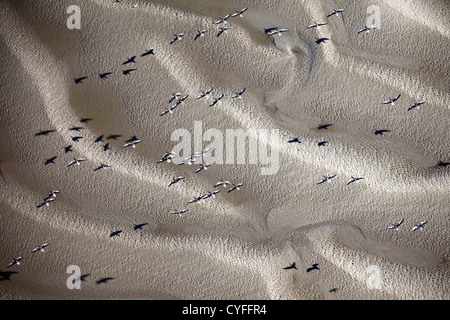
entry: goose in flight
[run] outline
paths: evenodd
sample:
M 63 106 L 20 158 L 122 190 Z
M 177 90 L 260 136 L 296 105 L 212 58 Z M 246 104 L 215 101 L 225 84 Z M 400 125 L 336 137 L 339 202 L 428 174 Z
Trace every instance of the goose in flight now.
M 313 24 L 308 26 L 307 29 L 314 28 L 319 28 L 321 26 L 329 24 L 325 22 L 316 22 Z
M 43 243 L 32 250 L 32 253 L 39 251 L 44 252 L 44 248 L 50 244 L 46 243 Z
M 233 184 L 232 187 L 228 190 L 228 194 L 229 193 L 234 190 L 240 190 L 240 187 L 243 186 L 243 183 L 239 183 L 237 184 Z
M 200 37 L 204 37 L 204 33 L 208 32 L 207 31 L 206 29 L 202 30 L 198 30 L 197 34 L 195 35 L 194 40 L 196 40 Z
M 331 15 L 335 15 L 338 16 L 339 14 L 340 13 L 346 11 L 343 9 L 334 9 L 334 10 L 330 12 L 327 16 L 328 17 L 333 16 Z
M 238 11 L 235 12 L 237 13 L 232 14 L 231 17 L 235 17 L 238 16 L 243 17 L 242 14 L 249 8 L 245 7 L 247 8 L 244 8 Z
M 356 182 L 362 179 L 365 179 L 362 177 L 355 177 L 351 176 L 351 179 L 345 184 L 347 185 L 352 184 L 350 183 Z
M 208 170 L 206 169 L 211 165 L 208 163 L 206 164 L 201 164 L 200 163 L 199 168 L 194 172 L 197 173 L 204 169 L 204 170 Z
M 110 167 L 112 166 L 103 163 L 99 163 L 101 164 L 95 168 L 94 171 L 95 171 L 105 168 Z
M 201 92 L 196 98 L 196 99 L 200 99 L 210 94 L 213 89 L 214 88 L 211 88 L 206 91 L 201 91 Z
M 365 26 L 359 30 L 358 31 L 357 33 L 360 34 L 362 32 L 364 32 L 369 33 L 370 30 L 375 29 L 377 28 L 373 26 Z
M 227 29 L 228 30 L 232 27 L 221 27 L 218 32 L 216 36 L 218 37 L 223 33 L 227 33 Z
M 273 30 L 267 33 L 269 36 L 277 34 L 279 36 L 281 36 L 282 31 L 283 32 L 285 32 L 290 31 L 288 29 L 284 28 L 280 29 Z
M 170 103 L 175 99 L 181 96 L 182 94 L 183 93 L 178 93 L 178 92 L 176 93 L 172 93 L 170 98 L 169 99 L 169 103 Z
M 160 113 L 160 116 L 162 116 L 168 113 L 173 113 L 173 108 L 171 107 L 166 107 L 164 111 Z
M 188 201 L 188 203 L 196 203 L 200 201 L 203 197 L 205 195 L 201 194 L 203 195 L 200 195 L 196 197 L 195 197 L 191 200 Z
M 122 146 L 123 148 L 131 146 L 133 148 L 135 148 L 135 146 L 138 142 L 139 143 L 143 141 L 139 139 L 135 140 L 134 140 L 127 143 Z
M 70 162 L 69 162 L 68 166 L 72 166 L 74 164 L 80 165 L 81 162 L 87 160 L 84 158 L 75 158 Z
M 172 184 L 176 184 L 180 181 L 186 178 L 182 176 L 178 176 L 180 177 L 173 177 L 172 181 L 170 182 L 168 186 L 170 187 Z
M 171 214 L 176 214 L 180 216 L 181 217 L 183 216 L 181 215 L 189 210 L 187 209 L 183 209 L 179 211 L 177 210 L 169 212 Z
M 56 195 L 61 192 L 57 190 L 50 190 L 49 194 L 47 194 L 47 195 L 44 199 L 44 201 L 50 198 L 56 198 Z
M 420 101 L 422 102 L 416 102 L 409 107 L 408 110 L 408 111 L 414 108 L 420 109 L 420 107 L 418 107 L 426 102 L 424 101 Z
M 46 205 L 44 206 L 49 206 L 49 203 L 55 200 L 57 198 L 50 198 L 46 199 L 42 202 L 37 205 L 38 208 L 43 206 Z
M 160 163 L 165 161 L 169 163 L 171 162 L 171 158 L 172 159 L 177 155 L 173 152 L 165 152 L 160 160 L 157 161 L 157 163 Z
M 324 182 L 328 182 L 329 184 L 330 180 L 331 179 L 337 175 L 335 173 L 334 175 L 330 175 L 324 176 L 323 177 L 319 182 L 316 183 L 318 184 L 322 184 Z
M 231 97 L 234 98 L 241 98 L 241 95 L 245 92 L 246 88 L 244 88 L 238 92 L 237 92 Z
M 232 14 L 228 14 L 228 15 L 213 22 L 213 24 L 218 24 L 225 23 L 226 25 L 227 21 L 226 21 L 231 15 Z
M 395 101 L 398 100 L 401 95 L 402 94 L 398 94 L 397 96 L 393 98 L 389 98 L 388 100 L 382 102 L 382 104 L 388 104 L 395 105 Z
M 14 260 L 10 262 L 7 267 L 9 268 L 10 267 L 14 265 L 20 265 L 20 261 L 24 258 L 20 256 L 19 257 L 12 259 Z
M 200 157 L 200 155 L 192 154 L 194 155 L 192 155 L 188 157 L 187 157 L 181 161 L 179 165 L 182 165 L 188 163 L 186 164 L 191 165 L 195 162 L 196 158 Z
M 398 231 L 399 230 L 399 226 L 403 223 L 404 219 L 403 219 L 399 220 L 399 221 L 395 223 L 390 226 L 387 227 L 387 229 L 393 229 Z
M 202 195 L 202 199 L 206 199 L 212 196 L 213 197 L 215 197 L 216 194 L 220 192 L 220 190 L 215 190 L 211 192 L 207 192 L 206 194 Z
M 182 40 L 182 37 L 185 35 L 182 33 L 178 34 L 173 34 L 174 36 L 171 40 L 170 44 L 174 43 L 177 40 Z
M 213 186 L 216 187 L 217 187 L 221 185 L 221 186 L 226 187 L 227 184 L 230 185 L 232 184 L 228 181 L 220 181 L 218 182 Z
M 421 231 L 423 230 L 423 226 L 428 222 L 426 221 L 422 221 L 422 222 L 412 228 L 411 231 L 414 231 L 418 229 Z
M 223 98 L 224 94 L 223 93 L 218 97 L 214 98 L 214 100 L 208 105 L 210 106 L 214 106 L 216 104 Z

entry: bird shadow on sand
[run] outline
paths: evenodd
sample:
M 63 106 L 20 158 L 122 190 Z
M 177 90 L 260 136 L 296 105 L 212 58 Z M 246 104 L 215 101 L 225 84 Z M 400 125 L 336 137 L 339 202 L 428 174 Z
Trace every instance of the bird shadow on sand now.
M 13 271 L 0 271 L 0 281 L 8 280 L 11 281 L 11 277 L 13 274 L 17 274 L 19 272 Z
M 264 32 L 267 34 L 270 32 L 279 29 L 277 27 L 273 27 L 271 28 L 264 28 Z
M 320 270 L 317 263 L 316 263 L 311 266 L 312 267 L 307 268 L 306 272 L 310 272 L 314 270 Z
M 324 42 L 330 39 L 325 37 L 324 37 L 322 38 L 318 38 L 315 40 L 316 44 L 326 43 Z
M 96 285 L 103 284 L 101 283 L 106 283 L 112 280 L 114 280 L 114 278 L 110 277 L 105 277 L 103 278 L 102 278 L 96 281 Z

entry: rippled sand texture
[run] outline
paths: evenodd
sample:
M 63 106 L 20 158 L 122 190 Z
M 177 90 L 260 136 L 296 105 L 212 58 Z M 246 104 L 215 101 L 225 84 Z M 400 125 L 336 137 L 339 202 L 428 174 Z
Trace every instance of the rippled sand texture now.
M 1 73 L 0 126 L 1 213 L 0 292 L 1 299 L 449 299 L 449 242 L 450 168 L 437 163 L 450 161 L 449 23 L 450 7 L 446 1 L 317 1 L 215 1 L 158 1 L 150 3 L 131 1 L 80 1 L 81 30 L 70 30 L 66 27 L 67 9 L 74 1 L 1 1 L 0 6 Z M 196 174 L 197 163 L 191 166 L 155 162 L 178 143 L 170 139 L 173 131 L 182 127 L 193 133 L 195 121 L 201 121 L 202 132 L 214 128 L 225 134 L 227 129 L 279 129 L 280 143 L 270 142 L 270 150 L 279 154 L 279 171 L 273 175 L 261 175 L 261 164 L 215 164 Z M 245 186 L 228 194 L 222 186 L 218 195 L 195 204 L 186 203 L 195 196 L 213 190 L 213 185 L 222 178 Z M 366 22 L 368 6 L 379 6 L 383 28 L 357 35 Z M 66 287 L 68 265 L 78 265 L 84 278 L 79 290 Z M 218 38 L 214 20 L 249 6 L 243 16 L 228 19 L 229 30 Z M 181 92 L 190 96 L 171 113 L 160 117 L 172 92 Z M 218 106 L 208 107 L 210 100 L 193 98 L 213 86 L 213 96 L 225 93 Z M 52 188 L 61 191 L 49 206 L 35 207 Z M 134 148 L 122 148 L 125 140 L 135 135 L 143 141 Z M 267 36 L 265 29 L 288 28 L 281 36 Z M 44 242 L 51 243 L 44 252 L 31 253 L 32 248 Z M 405 220 L 398 231 L 385 229 L 400 218 Z M 400 93 L 401 97 L 394 106 L 380 103 Z M 323 175 L 336 174 L 330 183 L 316 185 Z M 347 9 L 342 16 L 325 17 L 335 8 Z M 329 23 L 319 30 L 305 28 L 316 21 Z M 75 157 L 87 158 L 80 166 L 66 166 Z M 21 264 L 7 268 L 8 263 L 16 256 L 23 256 Z M 415 224 L 427 220 L 424 231 L 410 231 Z M 185 208 L 190 209 L 182 218 L 168 212 Z M 182 40 L 169 45 L 174 33 L 185 33 Z M 185 180 L 168 187 L 173 176 L 186 176 Z M 345 185 L 351 176 L 363 176 L 361 182 Z M 241 99 L 232 99 L 231 94 L 246 87 Z M 425 100 L 420 109 L 407 110 L 412 103 Z M 207 29 L 205 36 L 193 41 L 198 29 Z M 101 161 L 112 166 L 94 172 Z M 39 131 L 54 129 L 49 135 L 34 136 Z M 85 127 L 79 133 L 68 129 L 76 125 Z M 107 79 L 99 79 L 99 73 L 113 72 Z M 121 64 L 136 54 L 136 63 Z M 122 75 L 122 69 L 137 68 L 128 75 Z M 108 236 L 115 230 L 123 230 L 117 238 Z M 95 143 L 94 138 L 103 134 L 105 142 Z M 138 223 L 149 223 L 137 231 L 132 228 Z M 75 134 L 83 137 L 78 143 L 70 140 Z M 55 163 L 44 165 L 46 159 L 55 156 Z M 156 55 L 140 56 L 151 48 Z M 73 78 L 89 77 L 77 85 Z M 391 130 L 381 135 L 374 135 L 375 130 Z M 117 139 L 105 140 L 111 134 L 122 135 Z M 295 261 L 297 269 L 283 270 Z M 326 129 L 317 129 L 321 124 L 333 124 Z M 297 136 L 302 143 L 287 143 Z M 92 118 L 88 123 L 80 123 L 80 118 Z M 329 141 L 323 148 L 316 145 L 321 141 Z M 102 151 L 107 141 L 112 149 Z M 73 152 L 63 152 L 71 144 Z

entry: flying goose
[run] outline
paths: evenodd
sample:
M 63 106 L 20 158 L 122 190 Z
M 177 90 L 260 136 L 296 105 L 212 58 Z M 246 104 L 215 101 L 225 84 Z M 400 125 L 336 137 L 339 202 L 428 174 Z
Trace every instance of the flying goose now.
M 373 26 L 365 26 L 359 30 L 358 31 L 357 33 L 360 34 L 360 33 L 366 31 L 364 32 L 369 33 L 370 30 L 375 29 L 377 28 Z
M 55 198 L 49 198 L 47 199 L 46 199 L 42 202 L 37 205 L 38 208 L 44 205 L 47 206 L 49 206 L 49 203 L 55 200 Z
M 131 146 L 133 148 L 135 148 L 135 146 L 138 142 L 139 143 L 143 141 L 139 139 L 135 140 L 134 140 L 125 144 L 122 146 L 123 148 Z
M 177 93 L 172 93 L 170 98 L 169 99 L 169 103 L 173 101 L 175 99 L 182 95 L 182 93 L 181 93 L 175 92 Z
M 168 113 L 173 113 L 173 108 L 171 107 L 166 107 L 164 111 L 160 113 L 160 116 L 162 116 Z
M 186 178 L 182 176 L 178 176 L 180 177 L 173 177 L 172 181 L 170 182 L 168 186 L 170 187 L 172 184 L 176 184 L 180 181 Z
M 181 217 L 183 216 L 181 215 L 189 210 L 187 209 L 183 209 L 179 211 L 177 210 L 169 212 L 171 214 L 176 214 L 180 216 Z
M 216 24 L 225 23 L 226 25 L 227 21 L 226 21 L 231 15 L 232 14 L 228 14 L 228 15 L 213 22 L 213 24 Z
M 16 264 L 16 265 L 20 265 L 20 264 L 19 260 L 20 261 L 24 258 L 20 256 L 19 257 L 12 259 L 14 260 L 10 262 L 7 267 L 9 268 L 10 267 Z
M 331 175 L 323 176 L 323 180 L 322 178 L 319 182 L 316 183 L 319 184 L 320 184 L 326 181 L 327 182 L 329 183 L 331 178 L 335 177 L 337 175 L 335 174 L 333 175 Z
M 232 27 L 221 27 L 218 32 L 216 36 L 219 37 L 222 33 L 226 33 L 228 32 L 226 31 Z
M 47 195 L 44 199 L 44 201 L 50 198 L 56 198 L 57 193 L 60 193 L 60 191 L 56 190 L 50 190 L 49 194 L 47 194 Z
M 215 197 L 216 194 L 220 192 L 220 190 L 215 190 L 211 192 L 208 192 L 202 196 L 202 199 L 206 199 L 212 196 L 213 197 Z
M 174 43 L 176 40 L 182 40 L 182 37 L 185 35 L 182 33 L 178 34 L 173 34 L 174 36 L 171 41 L 170 44 Z
M 196 40 L 200 37 L 204 37 L 204 33 L 208 32 L 207 31 L 206 29 L 202 30 L 198 30 L 198 33 L 195 35 L 194 40 Z
M 290 31 L 288 29 L 284 28 L 281 29 L 279 29 L 273 30 L 267 33 L 270 36 L 276 34 L 278 34 L 278 36 L 281 36 L 281 33 L 284 32 Z
M 39 251 L 44 252 L 44 248 L 49 245 L 48 243 L 44 243 L 40 245 L 33 249 L 32 252 L 33 253 L 37 251 Z
M 308 26 L 307 29 L 314 28 L 319 28 L 321 26 L 329 24 L 325 22 L 316 22 L 313 24 Z
M 408 111 L 414 108 L 420 109 L 420 107 L 418 107 L 426 102 L 424 101 L 420 101 L 422 102 L 416 102 L 409 107 L 408 110 Z
M 228 194 L 229 193 L 234 190 L 240 190 L 240 188 L 243 184 L 244 183 L 239 183 L 237 184 L 233 184 L 232 187 L 228 190 Z
M 398 94 L 397 96 L 393 98 L 389 98 L 388 100 L 382 102 L 382 104 L 388 104 L 395 105 L 395 101 L 398 100 L 401 95 L 402 94 Z
M 327 16 L 328 17 L 329 17 L 335 14 L 337 16 L 338 16 L 340 12 L 344 12 L 346 10 L 342 9 L 334 9 L 334 10 L 330 12 Z
M 414 231 L 418 229 L 421 231 L 423 230 L 423 226 L 428 222 L 426 221 L 422 221 L 422 222 L 412 228 L 411 231 Z
M 214 98 L 214 99 L 209 105 L 209 106 L 213 106 L 217 103 L 223 98 L 224 94 L 223 93 L 218 97 Z
M 160 160 L 157 161 L 157 163 L 163 162 L 165 161 L 169 163 L 172 161 L 170 160 L 176 156 L 177 155 L 173 152 L 165 152 Z
M 205 170 L 207 170 L 207 166 L 208 167 L 210 166 L 209 162 L 208 164 L 201 164 L 200 163 L 199 168 L 194 172 L 197 173 L 204 169 Z
M 104 168 L 111 167 L 111 166 L 100 162 L 100 165 L 95 168 L 94 171 L 96 171 Z
M 232 14 L 231 17 L 235 17 L 238 16 L 242 17 L 242 14 L 249 8 L 245 7 L 247 8 L 244 8 L 238 11 L 235 12 L 237 13 Z
M 221 185 L 224 187 L 226 187 L 227 184 L 230 185 L 232 184 L 228 181 L 220 181 L 218 182 L 213 186 L 216 187 L 217 187 Z
M 244 88 L 238 92 L 237 92 L 231 97 L 234 98 L 241 98 L 241 95 L 245 92 L 246 88 Z
M 214 88 L 211 88 L 206 91 L 201 91 L 201 93 L 195 98 L 198 99 L 202 98 L 208 95 L 213 89 Z
M 80 162 L 87 160 L 84 158 L 74 158 L 74 160 L 73 160 L 70 162 L 69 162 L 68 166 L 70 166 L 74 164 L 80 165 Z
M 399 226 L 403 223 L 404 219 L 402 219 L 392 225 L 387 227 L 387 229 L 393 229 L 398 231 L 399 230 Z
M 357 182 L 357 181 L 365 178 L 361 177 L 355 177 L 351 176 L 351 179 L 345 184 L 347 185 L 351 184 L 349 183 Z

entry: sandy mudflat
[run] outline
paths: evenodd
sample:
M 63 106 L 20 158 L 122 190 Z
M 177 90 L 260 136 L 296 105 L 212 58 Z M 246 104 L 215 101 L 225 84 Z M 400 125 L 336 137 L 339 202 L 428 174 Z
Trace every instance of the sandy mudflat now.
M 0 79 L 0 216 L 0 299 L 449 299 L 449 261 L 450 155 L 450 6 L 447 1 L 274 1 L 166 1 L 60 0 L 0 1 L 1 74 Z M 244 163 L 239 163 L 225 143 L 227 130 L 247 131 L 259 148 L 252 150 L 248 142 Z M 157 163 L 164 153 L 179 146 L 174 133 L 190 133 L 192 153 L 177 154 L 172 163 Z M 368 33 L 357 33 L 366 23 L 371 4 L 379 8 L 381 27 Z M 75 3 L 81 9 L 81 29 L 67 28 L 67 8 Z M 80 290 L 67 288 L 69 265 L 78 266 L 83 278 Z M 227 18 L 228 32 L 215 36 L 222 25 L 211 22 L 248 6 L 242 17 Z M 171 112 L 160 117 L 174 91 L 189 96 Z M 191 165 L 178 163 L 182 158 L 207 148 L 214 139 L 216 145 Z M 222 179 L 245 184 L 238 190 L 212 186 Z M 51 190 L 61 191 L 48 206 L 36 207 Z M 187 203 L 196 196 L 220 189 L 219 194 L 195 203 Z M 133 135 L 142 141 L 134 147 L 122 147 Z M 207 169 L 194 173 L 201 163 L 216 156 Z M 290 29 L 279 36 L 266 34 L 275 28 Z M 78 166 L 67 164 L 78 156 L 87 159 Z M 22 255 L 21 264 L 7 267 L 11 259 Z M 44 252 L 31 252 L 41 243 L 49 243 Z M 335 175 L 328 183 L 316 184 L 325 175 Z M 196 99 L 200 92 L 214 88 L 208 97 Z M 380 103 L 401 94 L 395 105 Z M 319 29 L 305 27 L 316 22 L 328 22 Z M 326 16 L 336 8 L 346 9 L 341 15 Z M 426 220 L 423 230 L 410 231 L 413 226 Z M 403 218 L 398 231 L 386 228 Z M 168 188 L 173 176 L 186 178 Z M 408 111 L 408 107 L 419 100 L 426 103 Z M 185 33 L 182 39 L 169 44 L 177 33 Z M 208 104 L 223 93 L 223 97 L 214 107 Z M 168 212 L 189 209 L 182 217 Z M 208 30 L 203 37 L 193 38 L 200 29 Z M 93 171 L 102 162 L 112 167 Z M 352 176 L 365 178 L 347 185 Z M 231 97 L 245 87 L 240 99 Z M 273 172 L 264 175 L 262 169 L 272 167 Z M 46 135 L 35 135 L 45 130 L 56 130 Z M 115 230 L 123 230 L 118 236 L 109 237 Z M 87 76 L 79 85 L 73 79 Z M 135 231 L 134 224 L 148 223 Z M 121 64 L 135 55 L 135 62 Z M 295 262 L 297 269 L 283 269 Z M 140 56 L 152 48 L 155 54 Z M 208 141 L 207 132 L 217 134 Z M 125 69 L 137 69 L 123 76 Z M 104 80 L 98 75 L 111 72 Z M 55 155 L 54 163 L 44 164 Z M 217 153 L 222 143 L 223 156 Z M 103 141 L 93 142 L 102 134 Z

